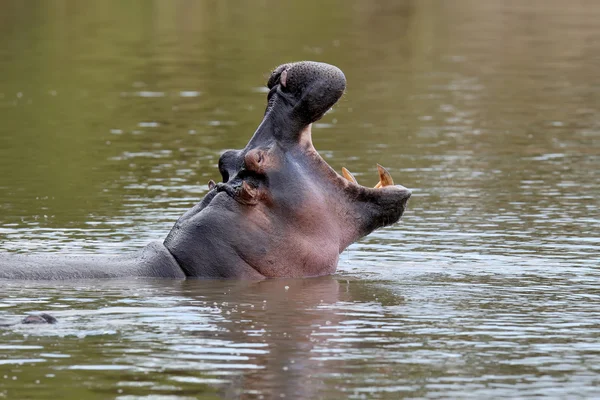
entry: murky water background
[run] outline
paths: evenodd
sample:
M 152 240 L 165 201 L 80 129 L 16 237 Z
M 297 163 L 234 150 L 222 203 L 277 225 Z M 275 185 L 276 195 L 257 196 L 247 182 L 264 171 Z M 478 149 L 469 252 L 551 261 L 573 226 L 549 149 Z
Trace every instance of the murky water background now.
M 141 247 L 150 240 L 164 238 L 176 219 L 204 195 L 208 179 L 218 179 L 216 163 L 223 149 L 243 147 L 260 121 L 265 102 L 264 82 L 271 68 L 285 61 L 311 59 L 337 64 L 348 76 L 347 96 L 313 130 L 315 145 L 334 168 L 348 167 L 363 184 L 376 184 L 376 162 L 388 167 L 397 182 L 413 189 L 413 197 L 402 223 L 375 233 L 343 253 L 336 276 L 316 279 L 255 282 L 96 281 L 55 283 L 0 282 L 0 319 L 15 321 L 29 312 L 51 312 L 61 323 L 51 326 L 14 326 L 0 330 L 0 398 L 98 399 L 277 398 L 305 399 L 372 398 L 599 398 L 600 392 L 600 5 L 593 1 L 493 2 L 380 1 L 284 2 L 183 1 L 23 2 L 14 0 L 0 3 L 0 251 L 121 254 Z

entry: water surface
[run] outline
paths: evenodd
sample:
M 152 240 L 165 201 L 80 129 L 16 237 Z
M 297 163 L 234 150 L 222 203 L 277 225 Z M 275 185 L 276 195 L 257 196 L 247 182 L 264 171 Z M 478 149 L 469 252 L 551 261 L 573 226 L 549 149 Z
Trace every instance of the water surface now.
M 270 69 L 284 62 L 311 58 L 340 66 L 349 80 L 346 96 L 313 129 L 314 144 L 333 168 L 348 167 L 363 185 L 377 183 L 376 162 L 388 167 L 396 181 L 414 190 L 407 212 L 399 224 L 376 232 L 343 252 L 335 277 L 260 282 L 86 281 L 55 283 L 0 282 L 0 319 L 15 321 L 30 312 L 51 312 L 61 323 L 53 326 L 15 326 L 0 330 L 0 398 L 143 398 L 327 398 L 481 398 L 516 397 L 589 398 L 600 396 L 600 120 L 600 5 L 590 1 L 498 2 L 379 1 L 284 2 L 182 1 L 24 2 L 8 0 L 0 8 L 0 251 L 123 254 L 165 237 L 176 219 L 206 193 L 208 179 L 219 179 L 216 164 L 223 149 L 243 147 L 261 119 L 266 97 L 264 85 Z

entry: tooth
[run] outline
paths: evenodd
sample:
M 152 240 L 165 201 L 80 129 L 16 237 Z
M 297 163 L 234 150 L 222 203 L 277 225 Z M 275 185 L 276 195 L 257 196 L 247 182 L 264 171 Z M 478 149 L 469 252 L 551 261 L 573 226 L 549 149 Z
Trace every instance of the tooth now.
M 210 181 L 209 179 L 208 186 L 209 190 L 212 190 L 216 185 L 216 183 L 211 179 Z
M 394 185 L 393 180 L 389 172 L 382 166 L 378 164 L 377 165 L 377 166 L 380 178 L 380 182 L 374 187 L 377 188 Z
M 343 175 L 347 180 L 356 184 L 358 184 L 357 180 L 356 179 L 351 172 L 344 167 L 342 167 L 342 173 Z

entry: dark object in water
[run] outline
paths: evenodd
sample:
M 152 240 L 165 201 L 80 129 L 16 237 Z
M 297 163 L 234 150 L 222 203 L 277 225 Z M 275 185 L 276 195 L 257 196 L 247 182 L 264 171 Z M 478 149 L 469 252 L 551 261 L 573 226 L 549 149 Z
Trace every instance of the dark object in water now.
M 31 314 L 27 316 L 21 320 L 12 322 L 8 321 L 4 321 L 0 320 L 0 327 L 7 327 L 16 325 L 21 324 L 54 324 L 58 322 L 56 318 L 46 313 L 42 313 L 38 315 Z
M 48 314 L 44 313 L 37 315 L 29 315 L 22 320 L 21 323 L 26 324 L 54 324 L 58 322 L 58 320 L 54 317 Z

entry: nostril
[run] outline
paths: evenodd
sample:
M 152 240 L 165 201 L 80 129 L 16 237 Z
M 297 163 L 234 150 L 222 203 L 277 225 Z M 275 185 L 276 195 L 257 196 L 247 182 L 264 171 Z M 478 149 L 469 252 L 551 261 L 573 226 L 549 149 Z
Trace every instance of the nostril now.
M 271 89 L 279 83 L 280 83 L 282 78 L 281 77 L 285 71 L 285 75 L 283 86 L 285 87 L 287 83 L 287 70 L 289 66 L 289 64 L 283 64 L 276 68 L 271 74 L 267 83 L 267 88 Z

